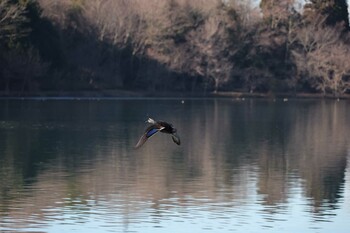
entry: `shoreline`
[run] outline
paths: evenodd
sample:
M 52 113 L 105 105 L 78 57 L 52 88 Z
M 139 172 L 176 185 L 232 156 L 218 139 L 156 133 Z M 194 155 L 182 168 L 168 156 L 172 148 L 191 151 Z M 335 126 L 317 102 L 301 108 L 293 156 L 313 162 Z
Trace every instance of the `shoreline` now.
M 232 98 L 241 99 L 245 98 L 250 99 L 317 99 L 350 99 L 350 94 L 345 94 L 338 97 L 330 94 L 324 95 L 320 93 L 252 93 L 235 91 L 205 92 L 177 92 L 173 91 L 167 92 L 159 92 L 155 93 L 124 90 L 103 90 L 101 91 L 51 91 L 29 92 L 0 92 L 0 99 L 9 99 L 14 98 L 18 99 L 27 98 L 192 98 L 190 97 L 199 98 Z

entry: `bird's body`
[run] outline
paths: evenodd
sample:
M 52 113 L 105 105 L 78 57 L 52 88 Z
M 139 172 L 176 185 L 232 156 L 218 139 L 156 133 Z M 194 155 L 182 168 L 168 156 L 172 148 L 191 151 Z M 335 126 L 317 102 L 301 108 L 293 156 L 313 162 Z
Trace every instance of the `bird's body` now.
M 146 121 L 150 124 L 152 124 L 148 127 L 147 127 L 144 133 L 139 140 L 135 147 L 135 148 L 139 148 L 146 142 L 148 138 L 152 137 L 154 135 L 159 132 L 169 134 L 173 135 L 172 136 L 173 141 L 178 145 L 180 145 L 180 139 L 176 132 L 177 132 L 176 128 L 173 127 L 172 124 L 168 123 L 164 121 L 156 121 L 151 118 L 150 118 Z

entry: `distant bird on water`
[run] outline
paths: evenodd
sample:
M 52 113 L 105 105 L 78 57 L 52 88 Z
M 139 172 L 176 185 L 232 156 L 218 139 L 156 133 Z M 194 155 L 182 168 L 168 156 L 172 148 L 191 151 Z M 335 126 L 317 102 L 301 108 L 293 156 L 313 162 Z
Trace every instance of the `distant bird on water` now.
M 180 139 L 178 135 L 177 134 L 177 130 L 171 124 L 164 121 L 156 121 L 151 118 L 150 118 L 145 122 L 147 122 L 152 125 L 148 126 L 150 127 L 147 127 L 144 133 L 139 140 L 135 147 L 135 149 L 140 148 L 147 140 L 148 139 L 154 135 L 159 132 L 164 133 L 171 134 L 173 142 L 180 146 Z

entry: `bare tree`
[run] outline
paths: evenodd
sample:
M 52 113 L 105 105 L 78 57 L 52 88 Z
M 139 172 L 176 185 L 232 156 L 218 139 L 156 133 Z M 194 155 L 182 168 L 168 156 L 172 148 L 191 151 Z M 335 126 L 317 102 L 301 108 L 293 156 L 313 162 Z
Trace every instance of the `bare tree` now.
M 153 43 L 148 47 L 147 54 L 156 59 L 163 62 L 171 69 L 197 76 L 203 77 L 208 81 L 213 83 L 214 91 L 216 91 L 225 83 L 230 79 L 234 66 L 233 58 L 244 42 L 244 38 L 247 33 L 246 27 L 252 25 L 255 20 L 253 16 L 249 17 L 245 14 L 248 10 L 249 5 L 245 1 L 245 5 L 239 1 L 227 1 L 225 6 L 222 1 L 211 0 L 206 2 L 206 7 L 210 4 L 210 8 L 204 8 L 196 1 L 186 5 L 179 1 L 172 6 L 171 11 L 161 11 L 159 18 L 154 24 L 159 26 L 156 27 L 151 40 Z
M 350 89 L 350 82 L 349 78 L 350 74 L 350 49 L 348 45 L 344 44 L 341 39 L 341 31 L 334 28 L 323 26 L 325 18 L 321 16 L 318 21 L 301 28 L 296 35 L 298 43 L 300 47 L 293 50 L 294 61 L 297 67 L 299 79 L 305 79 L 309 82 L 311 86 L 325 94 L 327 93 L 331 93 L 337 96 L 341 95 Z
M 295 0 L 262 0 L 260 4 L 260 6 L 262 10 L 264 18 L 270 22 L 271 29 L 272 28 L 276 28 L 281 22 L 286 21 L 287 21 L 290 15 L 294 10 Z
M 25 14 L 25 4 L 14 4 L 10 2 L 12 1 L 6 0 L 1 0 L 0 3 L 0 41 L 1 39 L 12 38 L 18 38 L 23 36 L 27 34 L 29 31 L 23 28 L 19 26 L 27 21 Z

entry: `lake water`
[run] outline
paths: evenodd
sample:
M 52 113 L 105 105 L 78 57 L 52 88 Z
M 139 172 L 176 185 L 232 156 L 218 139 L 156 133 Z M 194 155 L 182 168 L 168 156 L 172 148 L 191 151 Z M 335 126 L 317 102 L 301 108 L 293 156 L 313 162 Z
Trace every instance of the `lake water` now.
M 181 232 L 277 232 L 348 233 L 350 226 L 350 123 L 350 102 L 327 100 L 275 100 L 185 99 L 89 99 L 73 100 L 69 99 L 29 100 L 0 100 L 0 232 Z M 159 120 L 170 121 L 178 130 L 182 143 L 179 147 L 165 134 L 157 134 L 138 150 L 133 149 L 146 126 L 145 120 L 150 116 Z

